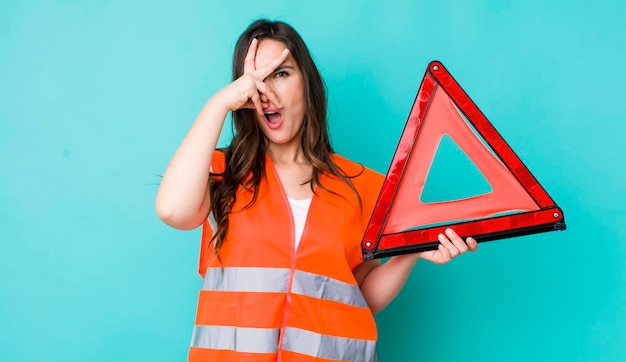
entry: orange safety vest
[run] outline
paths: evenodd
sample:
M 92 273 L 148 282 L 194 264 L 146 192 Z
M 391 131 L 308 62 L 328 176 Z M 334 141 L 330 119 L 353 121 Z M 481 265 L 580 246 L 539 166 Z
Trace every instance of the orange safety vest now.
M 362 210 L 353 191 L 338 178 L 325 175 L 319 181 L 335 195 L 318 187 L 311 203 L 302 237 L 297 250 L 294 250 L 294 222 L 288 201 L 270 157 L 266 157 L 266 176 L 260 185 L 258 197 L 254 204 L 244 211 L 230 213 L 229 230 L 220 253 L 222 263 L 218 261 L 208 243 L 213 233 L 207 221 L 203 224 L 200 274 L 205 276 L 199 300 L 189 357 L 189 361 L 359 361 L 368 362 L 377 360 L 376 351 L 377 330 L 374 318 L 351 271 L 362 262 L 360 243 L 383 181 L 381 175 L 337 155 L 333 155 L 334 162 L 348 175 L 361 196 Z M 253 193 L 240 187 L 233 210 L 239 210 L 251 200 Z M 212 166 L 215 173 L 224 170 L 224 153 L 217 152 Z

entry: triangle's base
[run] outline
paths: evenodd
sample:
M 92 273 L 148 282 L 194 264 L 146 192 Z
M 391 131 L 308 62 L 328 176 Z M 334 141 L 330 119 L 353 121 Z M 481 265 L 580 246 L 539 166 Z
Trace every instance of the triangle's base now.
M 445 232 L 445 228 L 453 228 L 458 235 L 464 238 L 471 236 L 479 242 L 483 242 L 552 231 L 561 231 L 566 229 L 562 212 L 558 206 L 538 211 L 474 221 L 456 223 L 424 229 L 383 235 L 376 246 L 371 249 L 363 248 L 363 259 L 367 260 L 437 249 L 439 243 L 437 235 Z

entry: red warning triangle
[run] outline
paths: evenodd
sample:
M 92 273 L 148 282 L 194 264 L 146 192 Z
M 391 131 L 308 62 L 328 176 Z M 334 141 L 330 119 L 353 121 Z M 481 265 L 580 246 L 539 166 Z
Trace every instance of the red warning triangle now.
M 392 161 L 362 242 L 364 260 L 432 249 L 438 246 L 437 235 L 451 226 L 462 237 L 473 236 L 478 242 L 548 231 L 565 229 L 563 213 L 518 157 L 440 62 L 433 61 L 429 64 Z M 429 171 L 440 141 L 446 134 L 468 155 L 493 188 L 491 192 L 481 195 L 453 201 L 424 203 L 420 199 Z M 451 177 L 464 177 L 451 170 Z

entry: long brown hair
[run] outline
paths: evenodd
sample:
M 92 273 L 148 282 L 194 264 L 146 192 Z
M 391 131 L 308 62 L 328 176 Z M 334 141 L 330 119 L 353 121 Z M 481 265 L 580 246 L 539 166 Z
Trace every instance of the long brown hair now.
M 333 152 L 327 127 L 327 104 L 325 88 L 322 78 L 304 42 L 297 32 L 289 24 L 262 19 L 254 22 L 242 33 L 236 45 L 233 61 L 233 82 L 244 74 L 244 60 L 251 42 L 255 38 L 259 40 L 270 39 L 282 42 L 288 49 L 300 68 L 303 75 L 306 110 L 300 135 L 301 145 L 304 157 L 312 166 L 312 175 L 309 181 L 312 189 L 317 185 L 326 190 L 320 182 L 320 176 L 324 173 L 338 177 L 346 183 L 357 196 L 360 204 L 361 200 L 350 178 L 355 176 L 348 176 L 334 163 L 331 157 Z M 252 205 L 258 196 L 258 187 L 265 174 L 265 156 L 268 143 L 256 120 L 255 111 L 250 109 L 239 109 L 232 113 L 235 132 L 230 146 L 224 149 L 226 166 L 223 174 L 210 174 L 211 207 L 217 226 L 211 241 L 214 245 L 215 252 L 217 256 L 227 234 L 229 213 L 241 211 L 232 209 L 237 196 L 237 191 L 240 185 L 254 192 L 252 200 L 242 210 Z

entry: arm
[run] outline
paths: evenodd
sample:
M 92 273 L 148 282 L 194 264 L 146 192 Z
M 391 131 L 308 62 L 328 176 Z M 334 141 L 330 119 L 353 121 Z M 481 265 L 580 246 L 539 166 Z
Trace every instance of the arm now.
M 158 190 L 156 200 L 156 212 L 160 219 L 174 228 L 187 230 L 192 229 L 200 225 L 210 212 L 210 201 L 208 189 L 210 166 L 220 133 L 229 109 L 216 94 L 205 105 L 177 150 L 165 171 Z
M 379 260 L 375 260 L 364 262 L 355 268 L 354 275 L 369 306 L 374 314 L 378 312 L 388 305 L 398 294 L 406 282 L 416 262 L 421 258 L 439 264 L 446 263 L 457 256 L 468 251 L 472 252 L 476 251 L 478 245 L 475 239 L 469 237 L 465 241 L 451 229 L 446 229 L 446 235 L 440 234 L 439 238 L 440 244 L 437 250 L 391 257 L 386 263 L 381 264 Z
M 163 176 L 156 197 L 156 211 L 159 218 L 172 227 L 187 230 L 195 228 L 202 224 L 210 212 L 210 196 L 208 185 L 210 166 L 220 133 L 228 112 L 243 108 L 251 108 L 263 115 L 260 93 L 264 95 L 268 100 L 279 104 L 275 95 L 262 81 L 286 60 L 289 50 L 284 51 L 279 57 L 263 67 L 256 69 L 254 64 L 258 40 L 254 39 L 249 47 L 244 66 L 244 75 L 225 87 L 209 99 L 174 155 Z

